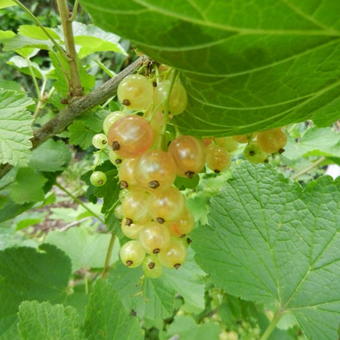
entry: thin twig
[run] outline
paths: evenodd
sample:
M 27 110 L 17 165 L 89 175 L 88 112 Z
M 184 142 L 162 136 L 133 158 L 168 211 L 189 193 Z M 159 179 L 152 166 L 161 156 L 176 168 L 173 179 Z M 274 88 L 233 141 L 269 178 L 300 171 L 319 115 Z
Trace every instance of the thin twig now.
M 67 230 L 80 224 L 91 218 L 92 217 L 86 217 L 84 218 L 83 218 L 79 220 L 72 222 L 59 229 L 59 231 L 63 231 L 61 232 L 67 231 Z
M 36 106 L 35 110 L 33 114 L 33 120 L 34 120 L 38 117 L 39 113 L 40 110 L 46 98 L 44 98 L 44 94 L 47 82 L 47 78 L 45 77 L 44 76 L 40 92 L 38 98 L 38 102 Z
M 31 60 L 29 58 L 25 58 L 26 61 L 28 66 L 29 70 L 33 83 L 36 93 L 38 99 L 38 101 L 40 97 L 40 93 L 39 84 L 38 83 L 35 75 L 34 72 Z
M 71 21 L 74 21 L 75 20 L 78 13 L 79 4 L 79 0 L 75 0 L 75 1 L 72 12 Z
M 101 217 L 95 212 L 91 209 L 77 197 L 73 195 L 73 194 L 60 184 L 61 183 L 56 182 L 55 184 L 58 188 L 64 192 L 76 202 L 80 205 L 86 210 L 94 216 L 100 221 L 104 224 L 105 224 L 105 220 Z
M 107 250 L 104 265 L 103 270 L 101 276 L 102 278 L 106 278 L 110 268 L 110 263 L 111 261 L 113 248 L 115 240 L 115 235 L 113 231 L 112 230 L 110 241 Z
M 295 180 L 302 175 L 303 175 L 311 170 L 316 167 L 324 161 L 326 160 L 326 157 L 322 157 L 307 167 L 303 169 L 294 175 L 292 177 L 293 180 Z
M 32 149 L 34 149 L 51 137 L 65 130 L 69 124 L 73 123 L 73 120 L 94 107 L 103 103 L 113 96 L 121 80 L 141 66 L 143 63 L 148 61 L 148 57 L 140 57 L 113 78 L 109 80 L 99 87 L 95 89 L 87 95 L 74 101 L 56 116 L 43 125 L 40 129 L 36 130 L 32 139 Z M 0 179 L 13 167 L 7 163 L 0 166 Z
M 79 97 L 83 95 L 83 90 L 80 79 L 78 65 L 78 59 L 74 40 L 72 24 L 72 15 L 69 10 L 67 3 L 67 0 L 56 0 L 60 16 L 62 22 L 62 26 L 64 35 L 64 39 L 68 61 L 70 67 L 70 71 L 69 90 L 70 97 Z

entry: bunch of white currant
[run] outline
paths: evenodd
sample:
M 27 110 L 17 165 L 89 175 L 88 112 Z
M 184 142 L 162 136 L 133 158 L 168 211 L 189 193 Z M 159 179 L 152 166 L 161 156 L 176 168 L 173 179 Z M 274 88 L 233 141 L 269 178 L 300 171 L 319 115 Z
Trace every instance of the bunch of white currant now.
M 163 266 L 177 269 L 184 263 L 189 242 L 186 237 L 194 227 L 194 218 L 186 206 L 185 197 L 173 184 L 177 176 L 192 178 L 206 166 L 217 173 L 229 167 L 231 162 L 230 153 L 238 148 L 238 143 L 248 143 L 244 151 L 245 158 L 255 163 L 264 162 L 269 154 L 281 151 L 286 142 L 286 137 L 280 128 L 251 135 L 218 138 L 208 137 L 201 139 L 187 135 L 179 135 L 164 147 L 163 141 L 168 120 L 184 111 L 187 105 L 187 94 L 180 80 L 173 71 L 161 66 L 157 71 L 157 76 L 147 77 L 141 74 L 129 75 L 120 82 L 118 89 L 118 98 L 126 112 L 119 111 L 113 112 L 106 117 L 103 126 L 104 134 L 98 134 L 93 137 L 93 145 L 99 149 L 108 148 L 110 161 L 117 166 L 120 184 L 122 190 L 120 212 L 122 218 L 121 230 L 130 240 L 121 247 L 120 256 L 123 264 L 131 268 L 142 265 L 146 276 L 153 278 L 161 276 Z M 96 186 L 104 185 L 106 181 L 106 174 L 95 170 L 90 179 L 92 184 Z

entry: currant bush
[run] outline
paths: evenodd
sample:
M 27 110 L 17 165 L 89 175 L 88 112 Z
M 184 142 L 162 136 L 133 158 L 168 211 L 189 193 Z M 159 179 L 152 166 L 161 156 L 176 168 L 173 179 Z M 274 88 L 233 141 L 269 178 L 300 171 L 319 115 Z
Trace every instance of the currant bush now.
M 190 241 L 190 232 L 195 228 L 195 220 L 187 206 L 185 194 L 174 186 L 176 176 L 191 178 L 203 171 L 219 173 L 224 171 L 232 165 L 232 159 L 240 156 L 240 152 L 243 147 L 243 157 L 254 164 L 268 162 L 270 154 L 282 152 L 287 140 L 284 131 L 279 128 L 249 134 L 221 137 L 208 136 L 202 139 L 192 136 L 171 132 L 168 122 L 176 115 L 185 111 L 188 99 L 186 91 L 178 76 L 168 67 L 161 65 L 157 72 L 150 73 L 146 76 L 139 74 L 127 76 L 118 86 L 118 98 L 128 112 L 116 111 L 109 114 L 105 119 L 103 125 L 104 134 L 98 134 L 93 137 L 93 145 L 100 150 L 108 149 L 108 158 L 117 168 L 121 191 L 120 203 L 114 210 L 115 215 L 121 222 L 121 232 L 130 240 L 121 247 L 120 256 L 123 264 L 131 268 L 142 266 L 145 277 L 156 278 L 162 275 L 163 267 L 178 269 L 184 263 Z M 106 183 L 106 174 L 100 171 L 94 171 L 89 179 L 93 185 L 99 186 Z

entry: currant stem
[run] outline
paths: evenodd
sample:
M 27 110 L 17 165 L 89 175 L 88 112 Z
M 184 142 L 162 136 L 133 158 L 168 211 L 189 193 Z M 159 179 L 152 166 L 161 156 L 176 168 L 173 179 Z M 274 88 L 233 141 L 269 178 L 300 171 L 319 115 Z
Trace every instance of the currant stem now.
M 103 218 L 101 217 L 91 209 L 85 204 L 77 197 L 74 195 L 68 190 L 63 186 L 60 183 L 56 182 L 55 184 L 58 188 L 64 192 L 77 203 L 94 216 L 100 221 L 104 224 L 105 224 L 105 222 Z
M 69 10 L 66 0 L 56 0 L 59 12 L 61 18 L 67 55 L 70 68 L 70 72 L 69 89 L 71 97 L 78 97 L 82 96 L 83 92 L 82 86 L 80 80 L 79 72 L 78 67 L 78 60 L 75 45 L 73 33 L 72 22 L 72 16 Z
M 115 241 L 115 236 L 114 232 L 111 232 L 111 236 L 109 244 L 107 250 L 104 264 L 103 271 L 101 275 L 101 278 L 106 278 L 110 268 L 110 263 L 112 255 L 114 243 Z
M 261 337 L 260 340 L 267 340 L 276 327 L 277 324 L 281 318 L 283 313 L 281 310 L 278 310 L 274 315 L 274 316 L 267 328 Z

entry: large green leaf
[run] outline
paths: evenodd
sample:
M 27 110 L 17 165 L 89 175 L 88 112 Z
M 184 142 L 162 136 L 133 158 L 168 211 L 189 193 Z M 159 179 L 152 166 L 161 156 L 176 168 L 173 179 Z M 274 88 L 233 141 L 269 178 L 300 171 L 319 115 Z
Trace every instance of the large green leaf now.
M 133 316 L 126 311 L 119 299 L 118 295 L 107 281 L 98 281 L 95 286 L 94 290 L 91 294 L 87 309 L 85 325 L 85 331 L 88 339 L 102 340 L 111 339 L 138 340 L 143 339 L 143 332 L 139 325 L 137 318 Z
M 9 195 L 12 200 L 16 203 L 22 204 L 32 202 L 43 201 L 45 193 L 43 189 L 47 179 L 37 171 L 35 169 L 27 167 L 28 168 L 20 168 L 17 173 L 14 184 L 13 182 L 8 188 L 9 190 Z
M 71 271 L 71 266 L 70 261 L 64 253 L 52 245 L 44 244 L 37 249 L 24 247 L 10 248 L 0 252 L 0 336 L 15 322 L 19 304 L 25 300 L 34 300 L 43 301 L 48 300 L 53 303 L 60 302 L 65 298 L 67 285 Z
M 338 59 L 340 47 L 340 22 L 337 17 L 340 12 L 340 2 L 332 0 L 256 0 L 194 0 L 190 1 L 176 0 L 169 1 L 155 0 L 112 1 L 108 0 L 81 0 L 82 4 L 93 17 L 96 24 L 106 30 L 111 31 L 130 39 L 146 53 L 158 61 L 174 66 L 182 71 L 183 79 L 189 95 L 189 103 L 187 112 L 176 119 L 183 132 L 202 135 L 238 134 L 286 124 L 312 118 L 320 124 L 326 125 L 340 117 L 340 65 Z
M 231 294 L 249 300 L 272 305 L 282 313 L 292 313 L 308 338 L 317 340 L 330 339 L 337 339 L 337 333 L 340 320 L 340 282 L 338 278 L 340 267 L 340 180 L 333 182 L 328 176 L 312 183 L 304 190 L 297 184 L 293 184 L 270 168 L 263 166 L 252 166 L 245 162 L 235 169 L 233 178 L 211 202 L 211 211 L 209 217 L 209 226 L 202 227 L 193 233 L 193 242 L 197 260 L 204 270 L 211 275 L 214 282 Z
M 33 136 L 31 125 L 32 121 L 31 114 L 25 109 L 34 102 L 23 93 L 9 90 L 0 89 L 0 163 L 5 163 L 7 162 L 13 165 L 20 165 L 22 166 L 27 165 L 30 154 L 29 150 L 31 146 L 30 138 Z
M 79 340 L 84 339 L 80 330 L 80 322 L 79 317 L 75 309 L 69 306 L 65 307 L 62 305 L 52 305 L 47 302 L 39 303 L 36 301 L 25 301 L 20 306 L 18 315 L 19 319 L 18 326 L 22 340 L 44 340 L 48 339 Z
M 55 141 L 51 139 L 44 143 L 34 150 L 33 150 L 30 162 L 30 166 L 40 171 L 52 172 L 57 171 L 63 170 L 67 165 L 71 158 L 71 153 L 68 147 L 61 141 Z

